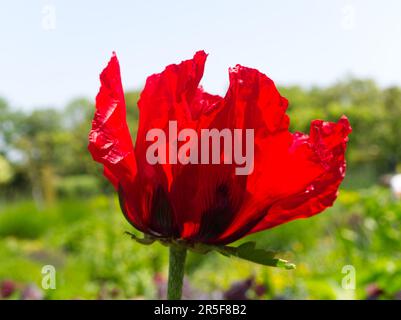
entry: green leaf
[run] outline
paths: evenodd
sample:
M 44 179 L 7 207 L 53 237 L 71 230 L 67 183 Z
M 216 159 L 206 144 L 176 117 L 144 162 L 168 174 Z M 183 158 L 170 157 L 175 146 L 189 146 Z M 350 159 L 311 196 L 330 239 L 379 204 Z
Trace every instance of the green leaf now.
M 125 234 L 129 235 L 132 239 L 141 244 L 145 245 L 149 245 L 156 241 L 155 240 L 155 239 L 150 237 L 145 234 L 143 238 L 140 238 L 138 237 L 134 234 L 127 231 L 126 230 Z
M 277 253 L 273 251 L 269 251 L 264 249 L 256 249 L 256 242 L 246 242 L 237 247 L 232 247 L 226 246 L 219 250 L 218 251 L 224 255 L 229 255 L 234 256 L 238 258 L 246 260 L 259 264 L 267 266 L 276 267 L 287 269 L 295 269 L 295 265 L 285 260 L 281 259 L 275 257 Z

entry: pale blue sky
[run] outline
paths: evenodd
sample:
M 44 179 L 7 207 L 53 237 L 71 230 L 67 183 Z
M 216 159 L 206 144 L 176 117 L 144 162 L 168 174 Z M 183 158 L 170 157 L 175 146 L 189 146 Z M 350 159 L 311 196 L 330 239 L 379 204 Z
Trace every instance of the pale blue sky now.
M 227 1 L 220 0 L 186 1 L 114 1 L 0 0 L 0 95 L 8 100 L 15 107 L 29 108 L 51 106 L 61 107 L 73 97 L 82 96 L 94 97 L 99 87 L 98 74 L 106 64 L 113 50 L 117 51 L 122 70 L 124 88 L 141 88 L 147 76 L 160 71 L 167 65 L 191 57 L 196 50 L 203 49 L 209 53 L 203 84 L 210 92 L 223 94 L 227 84 L 227 68 L 238 63 L 259 69 L 280 84 L 325 85 L 332 83 L 348 74 L 363 77 L 372 77 L 382 86 L 401 85 L 401 1 L 395 0 L 344 0 L 322 1 L 314 0 L 294 1 Z M 55 9 L 55 24 L 52 24 L 52 13 Z

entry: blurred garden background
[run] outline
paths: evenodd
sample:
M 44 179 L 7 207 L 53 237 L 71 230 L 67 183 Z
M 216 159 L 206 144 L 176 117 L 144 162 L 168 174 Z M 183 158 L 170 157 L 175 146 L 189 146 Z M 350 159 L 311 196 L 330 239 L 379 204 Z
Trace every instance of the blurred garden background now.
M 131 240 L 123 231 L 133 231 L 121 214 L 115 192 L 101 174 L 101 168 L 92 161 L 86 147 L 88 134 L 94 110 L 92 100 L 76 99 L 62 109 L 43 109 L 26 112 L 16 111 L 2 99 L 0 106 L 1 167 L 0 238 L 0 283 L 3 297 L 35 296 L 52 299 L 69 298 L 161 298 L 164 292 L 167 269 L 167 249 L 159 245 L 144 247 Z M 306 220 L 295 221 L 247 238 L 256 239 L 259 246 L 282 252 L 281 256 L 297 264 L 295 271 L 278 270 L 212 254 L 205 256 L 190 254 L 187 266 L 188 276 L 184 294 L 188 298 L 321 298 L 325 299 L 346 298 L 365 299 L 374 296 L 386 298 L 401 298 L 401 264 L 400 260 L 401 226 L 401 201 L 397 201 L 388 187 L 388 175 L 400 170 L 401 148 L 399 141 L 401 134 L 401 89 L 396 87 L 381 89 L 371 80 L 349 78 L 327 87 L 314 87 L 308 90 L 295 86 L 279 88 L 280 92 L 291 101 L 289 111 L 293 130 L 309 131 L 310 119 L 322 118 L 335 121 L 341 114 L 346 113 L 354 129 L 347 150 L 348 172 L 335 206 L 322 214 Z M 126 92 L 128 121 L 134 136 L 138 119 L 137 107 L 138 91 Z M 41 290 L 42 266 L 55 265 L 57 273 L 57 290 Z M 349 290 L 342 285 L 346 265 L 354 265 L 356 274 L 356 290 Z
M 195 51 L 203 49 L 210 54 L 205 72 L 205 89 L 223 94 L 228 82 L 226 69 L 238 63 L 257 68 L 275 80 L 281 94 L 290 100 L 291 130 L 307 132 L 312 119 L 337 121 L 342 114 L 347 114 L 353 128 L 347 151 L 347 173 L 335 205 L 325 212 L 307 220 L 298 220 L 246 238 L 258 241 L 258 247 L 280 251 L 279 256 L 296 264 L 296 270 L 273 269 L 211 253 L 205 256 L 189 253 L 183 298 L 200 299 L 401 299 L 401 202 L 389 187 L 390 178 L 401 171 L 401 45 L 400 1 L 389 1 L 382 5 L 374 1 L 335 1 L 327 3 L 312 0 L 271 2 L 267 1 L 205 1 L 201 4 L 177 1 L 157 2 L 122 1 L 118 6 L 106 1 L 0 1 L 0 208 L 0 299 L 157 299 L 165 297 L 168 250 L 157 243 L 147 248 L 131 240 L 124 232 L 135 232 L 121 214 L 115 191 L 102 175 L 102 168 L 92 160 L 87 149 L 87 139 L 94 111 L 94 100 L 99 84 L 98 76 L 114 49 L 119 54 L 126 97 L 129 126 L 135 138 L 138 120 L 137 101 L 146 76 L 161 71 L 164 66 L 191 57 Z M 56 289 L 42 289 L 42 267 L 53 265 L 56 271 Z M 343 284 L 350 270 L 355 270 L 355 289 Z

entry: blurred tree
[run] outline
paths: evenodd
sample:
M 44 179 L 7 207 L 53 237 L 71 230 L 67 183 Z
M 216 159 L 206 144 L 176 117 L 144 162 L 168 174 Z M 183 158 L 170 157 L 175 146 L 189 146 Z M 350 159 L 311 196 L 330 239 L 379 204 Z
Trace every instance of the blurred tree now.
M 383 138 L 385 139 L 383 146 L 383 156 L 384 160 L 388 162 L 389 166 L 389 170 L 394 171 L 401 162 L 401 93 L 401 89 L 396 87 L 391 87 L 384 90 L 385 125 L 382 125 L 383 134 Z
M 74 175 L 86 173 L 94 174 L 98 168 L 94 168 L 89 152 L 87 151 L 88 137 L 94 112 L 94 104 L 89 100 L 81 97 L 70 102 L 62 113 L 63 115 L 62 126 L 69 142 L 64 145 L 64 154 L 69 156 L 62 157 L 59 170 L 60 174 L 65 175 Z
M 17 113 L 13 115 L 14 123 L 13 130 L 9 142 L 13 148 L 17 149 L 22 154 L 22 164 L 30 180 L 32 188 L 32 194 L 37 204 L 41 205 L 44 203 L 48 205 L 52 204 L 56 198 L 55 187 L 55 164 L 63 155 L 63 146 L 67 141 L 65 133 L 61 130 L 61 118 L 59 112 L 53 109 L 34 110 L 31 114 Z
M 395 166 L 401 159 L 400 142 L 399 144 L 401 111 L 401 97 L 399 88 L 380 89 L 373 80 L 349 77 L 327 88 L 314 87 L 310 89 L 305 89 L 296 86 L 281 88 L 280 92 L 290 100 L 291 130 L 308 132 L 310 121 L 314 119 L 325 119 L 336 122 L 342 114 L 346 114 L 350 121 L 354 131 L 350 136 L 349 146 L 347 152 L 348 166 L 348 181 L 353 180 L 353 186 L 363 186 L 373 182 L 381 174 L 394 171 Z M 355 179 L 349 178 L 352 175 Z

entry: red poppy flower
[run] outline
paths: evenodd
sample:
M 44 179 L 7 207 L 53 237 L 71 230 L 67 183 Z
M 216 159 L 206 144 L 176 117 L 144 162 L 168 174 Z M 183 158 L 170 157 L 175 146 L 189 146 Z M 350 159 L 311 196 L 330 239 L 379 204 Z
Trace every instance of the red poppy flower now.
M 119 193 L 121 208 L 129 222 L 140 231 L 155 237 L 169 238 L 213 244 L 226 244 L 252 233 L 270 228 L 295 219 L 313 216 L 333 204 L 345 174 L 345 149 L 351 127 L 345 115 L 336 123 L 317 120 L 312 121 L 309 135 L 289 132 L 289 119 L 286 113 L 288 102 L 277 90 L 272 80 L 257 70 L 238 65 L 229 70 L 230 84 L 225 97 L 208 94 L 198 85 L 202 77 L 207 54 L 200 50 L 192 59 L 168 66 L 162 73 L 153 75 L 148 78 L 138 104 L 140 115 L 137 137 L 134 148 L 126 121 L 126 110 L 118 60 L 115 53 L 101 75 L 101 88 L 96 100 L 96 110 L 89 138 L 89 149 L 94 159 L 103 164 L 105 176 L 110 180 Z M 149 164 L 145 152 L 152 142 L 146 140 L 147 132 L 155 127 L 168 132 L 169 121 L 177 121 L 178 130 L 189 127 L 199 133 L 203 128 L 254 129 L 254 151 L 253 172 L 248 175 L 236 175 L 234 164 Z

